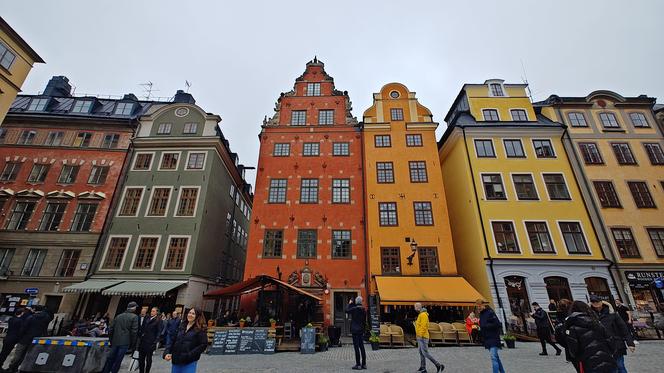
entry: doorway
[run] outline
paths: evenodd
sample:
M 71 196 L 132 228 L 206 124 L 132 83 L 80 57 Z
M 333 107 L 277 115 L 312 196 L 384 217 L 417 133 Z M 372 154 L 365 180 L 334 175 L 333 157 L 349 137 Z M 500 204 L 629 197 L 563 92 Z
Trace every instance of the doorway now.
M 63 297 L 64 296 L 59 296 L 47 295 L 45 300 L 45 304 L 44 305 L 49 312 L 53 314 L 58 313 Z
M 351 327 L 351 321 L 349 316 L 345 312 L 349 302 L 351 299 L 355 299 L 357 296 L 357 292 L 334 292 L 334 326 L 341 328 L 341 336 L 350 336 L 351 334 L 350 325 Z
M 510 329 L 515 332 L 523 332 L 528 333 L 527 324 L 526 320 L 531 312 L 530 303 L 526 287 L 526 278 L 519 276 L 507 276 L 504 279 L 511 312 L 513 316 L 510 320 Z

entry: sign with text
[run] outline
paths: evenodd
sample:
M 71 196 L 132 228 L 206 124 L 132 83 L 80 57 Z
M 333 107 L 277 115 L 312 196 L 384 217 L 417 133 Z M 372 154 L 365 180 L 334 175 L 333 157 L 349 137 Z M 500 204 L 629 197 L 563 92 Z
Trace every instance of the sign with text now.
M 311 354 L 315 353 L 316 345 L 316 332 L 315 328 L 311 327 L 305 327 L 300 330 L 301 334 L 301 341 L 300 352 L 304 354 Z
M 270 354 L 275 352 L 276 342 L 274 338 L 268 338 L 268 329 L 263 329 L 243 328 L 241 329 L 233 329 L 221 331 L 216 331 L 213 338 L 211 347 L 208 352 L 210 354 Z
M 653 284 L 656 279 L 664 278 L 664 271 L 625 271 L 625 275 L 630 285 L 637 289 L 644 289 L 649 288 L 651 284 Z

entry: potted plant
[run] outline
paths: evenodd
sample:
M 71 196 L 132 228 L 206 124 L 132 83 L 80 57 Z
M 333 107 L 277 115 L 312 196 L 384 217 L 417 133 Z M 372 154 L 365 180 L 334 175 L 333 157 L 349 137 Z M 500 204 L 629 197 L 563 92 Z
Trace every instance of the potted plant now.
M 239 324 L 240 328 L 244 328 L 246 321 L 244 318 L 242 318 L 239 320 Z
M 376 333 L 372 331 L 370 336 L 369 339 L 370 345 L 371 343 L 372 350 L 379 350 L 380 348 L 379 341 L 379 337 Z
M 272 329 L 275 329 L 276 327 L 276 320 L 272 318 L 270 318 L 269 321 Z
M 321 352 L 329 350 L 328 349 L 330 339 L 324 334 L 320 334 L 318 337 L 318 339 L 317 343 Z
M 516 337 L 512 334 L 508 332 L 503 336 L 503 340 L 504 340 L 506 345 L 508 349 L 512 349 L 516 347 L 515 346 Z

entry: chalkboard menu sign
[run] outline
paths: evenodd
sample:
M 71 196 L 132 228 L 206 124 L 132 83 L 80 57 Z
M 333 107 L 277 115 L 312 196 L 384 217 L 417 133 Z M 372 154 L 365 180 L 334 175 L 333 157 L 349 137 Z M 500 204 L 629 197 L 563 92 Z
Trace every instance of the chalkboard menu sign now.
M 275 351 L 276 343 L 276 339 L 272 338 L 265 340 L 265 345 L 263 351 L 264 354 L 273 354 Z
M 224 350 L 224 354 L 236 354 L 238 351 L 238 346 L 240 342 L 241 333 L 242 329 L 232 329 L 227 332 L 226 342 Z
M 316 343 L 316 333 L 314 328 L 306 327 L 301 329 L 301 343 L 300 352 L 304 354 L 311 354 L 315 353 Z
M 380 317 L 378 304 L 378 300 L 376 296 L 370 296 L 370 305 L 369 309 L 371 330 L 377 334 L 380 334 Z
M 226 331 L 218 331 L 214 333 L 212 344 L 208 350 L 208 354 L 223 354 L 226 343 L 227 336 L 228 332 Z
M 211 346 L 208 352 L 210 354 L 251 354 L 274 353 L 276 345 L 275 338 L 268 338 L 268 329 L 230 329 L 232 330 L 219 331 L 215 332 Z

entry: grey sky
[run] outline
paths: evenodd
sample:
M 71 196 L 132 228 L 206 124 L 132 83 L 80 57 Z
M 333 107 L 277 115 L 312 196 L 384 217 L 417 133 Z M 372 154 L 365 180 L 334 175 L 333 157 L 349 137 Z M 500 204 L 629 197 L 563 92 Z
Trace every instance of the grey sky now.
M 661 16 L 664 12 L 664 1 L 477 1 L 202 1 L 2 1 L 2 15 L 48 63 L 35 67 L 23 88 L 25 93 L 41 92 L 51 75 L 67 75 L 78 93 L 118 95 L 129 92 L 144 96 L 140 83 L 153 81 L 156 96 L 172 96 L 188 80 L 193 84 L 190 90 L 202 108 L 222 116 L 222 128 L 244 165 L 256 165 L 259 144 L 256 136 L 264 115 L 271 115 L 279 93 L 291 89 L 295 78 L 303 72 L 305 63 L 317 55 L 326 65 L 327 72 L 334 77 L 337 89 L 349 91 L 357 119 L 371 103 L 372 94 L 387 82 L 398 81 L 407 85 L 440 123 L 463 83 L 501 77 L 508 82 L 522 82 L 522 61 L 536 101 L 552 94 L 584 96 L 595 89 L 610 89 L 624 95 L 644 94 L 664 98 L 664 84 Z

